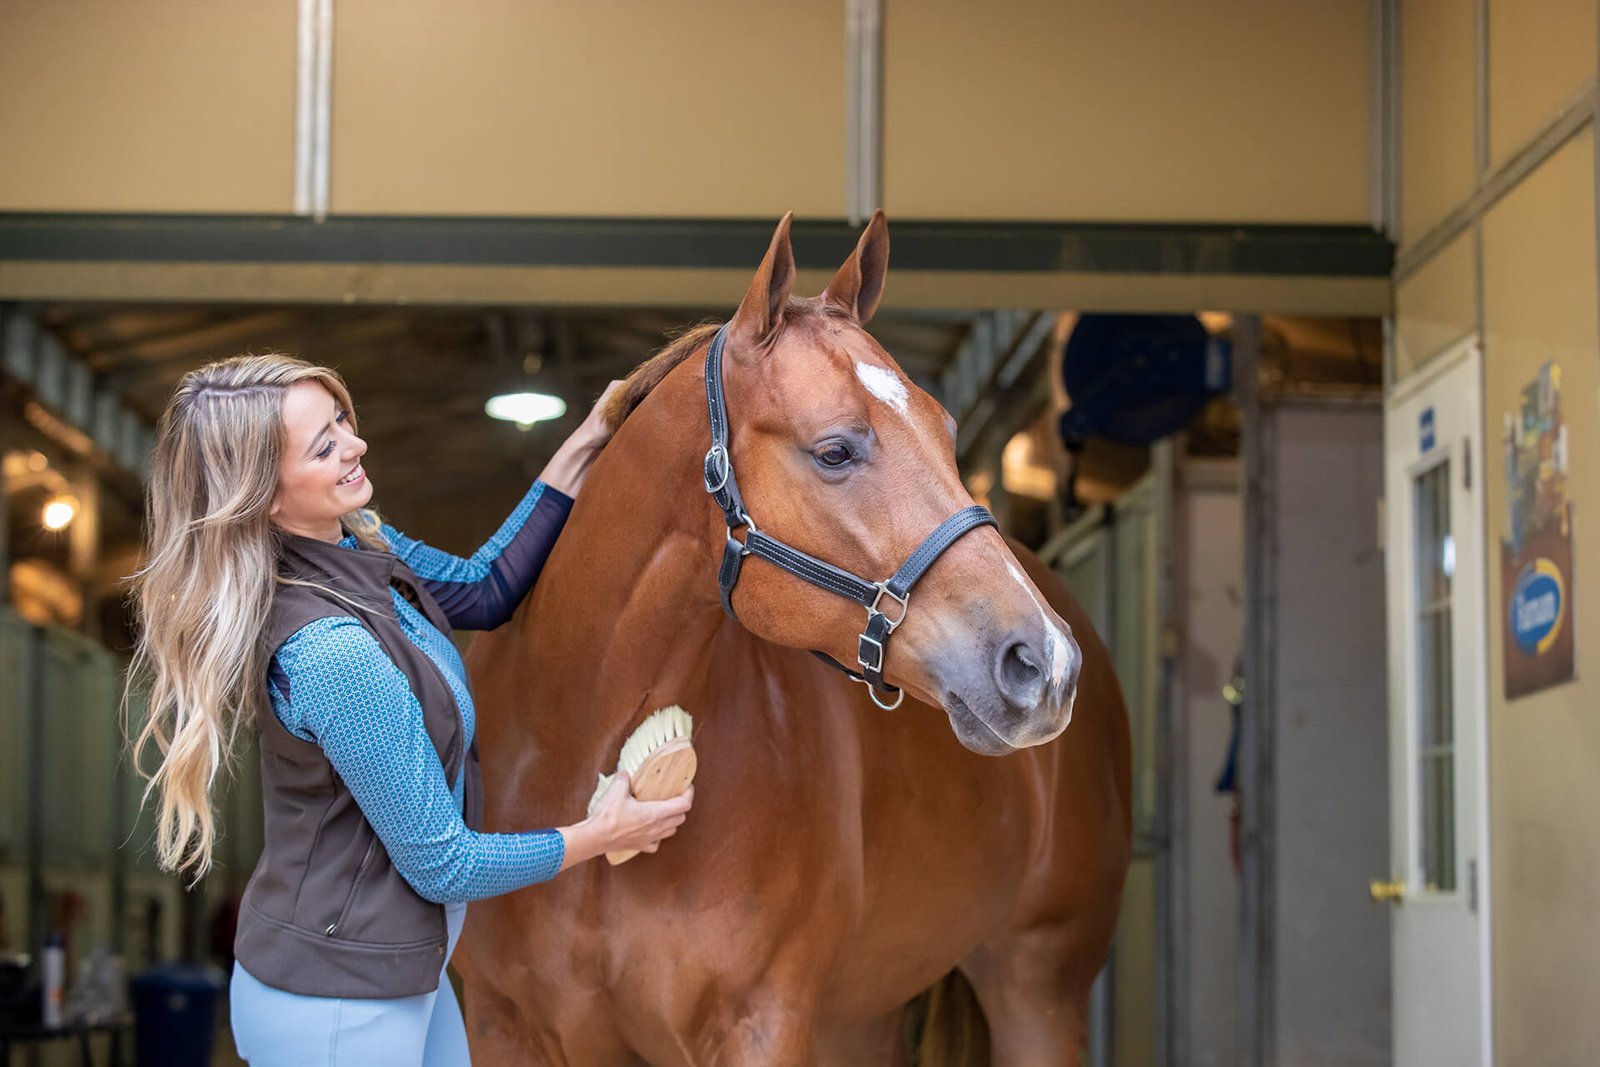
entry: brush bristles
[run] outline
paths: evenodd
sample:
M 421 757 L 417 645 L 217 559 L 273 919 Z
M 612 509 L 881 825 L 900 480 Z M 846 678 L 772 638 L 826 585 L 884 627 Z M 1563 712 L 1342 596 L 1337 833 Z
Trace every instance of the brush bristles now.
M 632 778 L 650 754 L 670 742 L 680 739 L 690 739 L 692 735 L 692 717 L 680 706 L 675 705 L 654 711 L 633 732 L 622 747 L 617 770 L 624 771 Z M 587 809 L 591 814 L 610 785 L 614 775 L 601 774 Z

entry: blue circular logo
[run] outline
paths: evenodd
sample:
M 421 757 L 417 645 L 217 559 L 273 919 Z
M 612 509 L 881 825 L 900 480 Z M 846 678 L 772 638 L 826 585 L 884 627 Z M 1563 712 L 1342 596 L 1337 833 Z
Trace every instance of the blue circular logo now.
M 1551 560 L 1540 558 L 1523 569 L 1514 588 L 1509 607 L 1509 622 L 1516 645 L 1526 655 L 1539 655 L 1548 651 L 1560 633 L 1563 609 L 1564 589 L 1560 571 Z

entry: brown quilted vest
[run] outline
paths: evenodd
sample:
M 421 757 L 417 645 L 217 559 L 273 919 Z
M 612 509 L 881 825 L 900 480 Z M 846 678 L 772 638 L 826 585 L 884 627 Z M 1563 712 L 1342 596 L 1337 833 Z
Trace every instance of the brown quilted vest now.
M 295 993 L 326 997 L 389 998 L 425 993 L 436 989 L 447 943 L 444 908 L 419 896 L 392 865 L 388 853 L 319 746 L 292 735 L 269 709 L 259 717 L 261 776 L 264 798 L 264 849 L 243 896 L 235 943 L 237 961 L 263 983 Z M 269 653 L 309 622 L 331 616 L 353 616 L 370 632 L 409 681 L 448 779 L 452 782 L 466 760 L 465 803 L 467 825 L 481 826 L 482 792 L 476 745 L 463 753 L 463 723 L 453 695 L 436 665 L 404 634 L 388 589 L 395 584 L 447 637 L 452 631 L 441 609 L 407 565 L 391 553 L 348 548 L 308 538 L 284 536 L 278 573 L 324 587 L 279 584 L 263 637 Z

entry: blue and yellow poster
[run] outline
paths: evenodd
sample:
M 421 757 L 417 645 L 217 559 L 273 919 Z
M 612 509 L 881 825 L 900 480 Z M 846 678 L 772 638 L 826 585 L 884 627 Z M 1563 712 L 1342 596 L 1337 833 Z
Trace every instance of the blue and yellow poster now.
M 1521 697 L 1574 678 L 1573 595 L 1572 505 L 1567 495 L 1568 436 L 1562 413 L 1560 364 L 1549 361 L 1521 392 L 1520 409 L 1505 414 L 1502 439 L 1507 495 L 1508 537 L 1501 542 L 1501 576 L 1505 698 Z

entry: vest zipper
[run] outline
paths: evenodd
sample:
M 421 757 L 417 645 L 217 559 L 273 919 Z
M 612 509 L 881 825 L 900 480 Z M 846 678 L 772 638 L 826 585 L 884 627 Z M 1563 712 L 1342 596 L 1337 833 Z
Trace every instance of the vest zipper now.
M 358 889 L 368 868 L 369 864 L 378 844 L 378 839 L 374 835 L 366 850 L 355 874 L 347 898 L 337 919 L 325 929 L 325 936 L 332 937 L 338 928 L 345 920 L 352 907 Z

